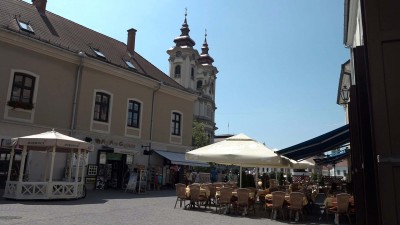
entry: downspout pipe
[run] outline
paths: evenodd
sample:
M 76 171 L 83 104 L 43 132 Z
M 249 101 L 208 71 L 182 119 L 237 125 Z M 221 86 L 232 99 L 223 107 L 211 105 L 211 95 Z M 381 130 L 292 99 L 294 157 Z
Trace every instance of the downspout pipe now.
M 150 128 L 149 139 L 149 143 L 148 147 L 149 149 L 149 153 L 151 153 L 151 146 L 153 138 L 153 123 L 154 107 L 155 97 L 155 93 L 161 89 L 162 85 L 162 81 L 159 81 L 158 86 L 153 90 L 152 95 L 151 116 L 150 121 Z M 148 169 L 150 169 L 150 155 L 152 154 L 149 154 L 148 163 Z
M 76 75 L 76 81 L 74 89 L 75 90 L 74 95 L 73 102 L 72 115 L 70 129 L 70 135 L 73 136 L 75 128 L 75 124 L 77 107 L 77 102 L 80 84 L 82 70 L 83 68 L 83 60 L 86 56 L 87 55 L 83 52 L 81 50 L 78 54 L 78 55 L 80 59 L 78 69 Z

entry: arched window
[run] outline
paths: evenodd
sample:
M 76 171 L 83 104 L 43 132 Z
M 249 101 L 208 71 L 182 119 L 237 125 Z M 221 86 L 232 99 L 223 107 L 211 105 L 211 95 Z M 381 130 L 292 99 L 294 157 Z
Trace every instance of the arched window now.
M 202 88 L 203 83 L 200 79 L 198 82 L 197 80 L 197 86 L 196 86 L 198 90 Z
M 180 65 L 176 65 L 175 67 L 174 76 L 177 78 L 181 76 L 181 66 Z
M 191 79 L 194 80 L 194 68 L 192 66 L 191 71 Z

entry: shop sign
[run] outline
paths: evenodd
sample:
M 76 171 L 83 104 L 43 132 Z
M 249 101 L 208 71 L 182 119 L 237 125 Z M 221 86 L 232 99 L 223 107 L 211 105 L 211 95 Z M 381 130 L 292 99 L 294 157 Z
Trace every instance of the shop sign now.
M 118 141 L 110 139 L 95 138 L 94 141 L 95 143 L 99 145 L 103 145 L 108 147 L 119 148 L 131 149 L 135 149 L 137 148 L 137 144 L 136 143 L 132 143 L 120 141 Z
M 107 160 L 111 160 L 118 161 L 122 159 L 122 154 L 116 153 L 107 153 Z
M 133 155 L 139 152 L 135 150 L 128 149 L 114 148 L 114 153 L 118 153 L 122 154 Z

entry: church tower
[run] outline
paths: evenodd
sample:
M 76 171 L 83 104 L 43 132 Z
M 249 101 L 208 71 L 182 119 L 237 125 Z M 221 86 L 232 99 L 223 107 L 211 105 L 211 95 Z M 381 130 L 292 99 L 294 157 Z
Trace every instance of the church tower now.
M 214 133 L 217 128 L 215 122 L 215 112 L 216 108 L 215 99 L 216 75 L 218 72 L 217 68 L 213 65 L 214 59 L 209 54 L 209 49 L 207 41 L 207 32 L 205 32 L 204 42 L 201 49 L 201 55 L 195 48 L 194 50 L 195 43 L 189 34 L 190 30 L 187 21 L 187 12 L 185 12 L 185 18 L 181 28 L 181 35 L 175 38 L 173 43 L 177 44 L 167 51 L 169 58 L 169 76 L 184 87 L 198 94 L 198 98 L 194 105 L 194 119 L 204 124 L 211 143 L 213 143 Z

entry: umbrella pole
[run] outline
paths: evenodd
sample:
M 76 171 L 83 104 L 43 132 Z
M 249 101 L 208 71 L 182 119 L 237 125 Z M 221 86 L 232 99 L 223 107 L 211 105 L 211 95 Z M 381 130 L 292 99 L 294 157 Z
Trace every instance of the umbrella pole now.
M 242 167 L 240 164 L 240 183 L 239 187 L 242 188 Z
M 256 167 L 255 180 L 254 178 L 255 186 L 257 189 L 258 187 L 258 167 Z

